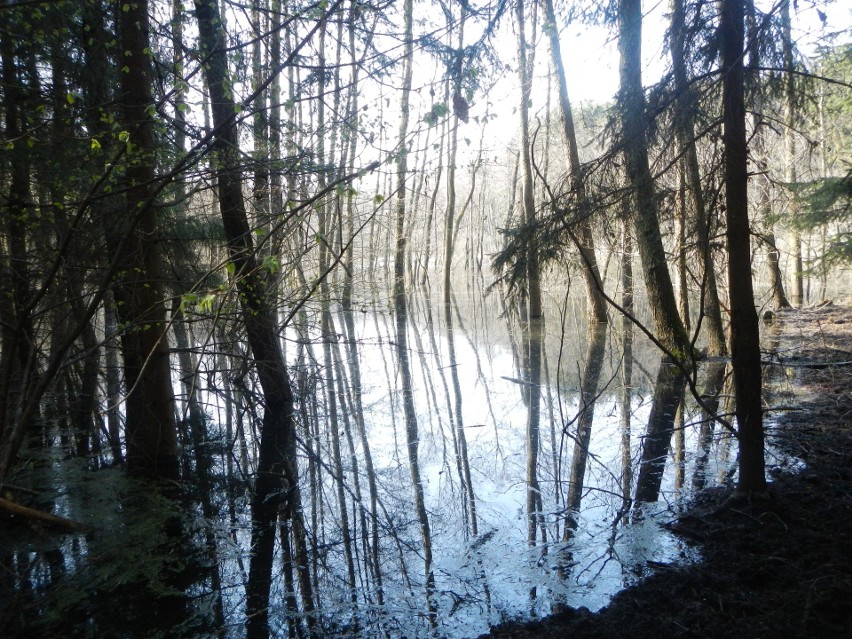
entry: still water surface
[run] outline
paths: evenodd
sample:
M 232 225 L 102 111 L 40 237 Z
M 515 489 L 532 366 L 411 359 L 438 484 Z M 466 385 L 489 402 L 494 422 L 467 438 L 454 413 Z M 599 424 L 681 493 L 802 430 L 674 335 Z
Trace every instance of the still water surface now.
M 393 316 L 386 304 L 364 303 L 354 315 L 359 369 L 353 368 L 341 311 L 334 308 L 334 377 L 325 370 L 319 321 L 306 314 L 300 330 L 287 330 L 285 341 L 299 391 L 301 423 L 300 471 L 319 624 L 324 636 L 353 631 L 361 636 L 472 637 L 501 621 L 545 615 L 564 605 L 599 610 L 620 590 L 647 575 L 653 566 L 693 558 L 696 553 L 662 528 L 693 489 L 733 479 L 736 449 L 723 427 L 707 421 L 689 392 L 678 410 L 683 384 L 673 384 L 674 400 L 654 386 L 668 375 L 656 351 L 617 319 L 608 330 L 588 333 L 578 301 L 556 302 L 548 309 L 542 339 L 541 385 L 529 383 L 529 332 L 495 297 L 473 295 L 452 307 L 449 328 L 443 304 L 420 295 L 413 297 L 408 329 L 420 462 L 434 557 L 436 615 L 430 623 L 423 574 L 422 536 L 413 505 Z M 0 535 L 3 610 L 0 635 L 37 631 L 42 636 L 243 636 L 250 547 L 249 479 L 256 459 L 253 433 L 257 415 L 248 384 L 240 391 L 221 374 L 221 356 L 199 355 L 199 392 L 207 413 L 211 470 L 207 482 L 189 481 L 173 500 L 123 476 L 120 470 L 65 456 L 61 421 L 46 428 L 53 447 L 32 452 L 31 472 L 24 479 L 54 512 L 92 525 L 95 532 L 61 536 L 10 529 Z M 303 615 L 288 612 L 278 546 L 269 618 L 275 637 L 303 630 Z M 359 405 L 377 481 L 379 558 L 373 562 L 363 446 L 356 429 Z M 356 596 L 350 597 L 337 488 L 341 477 L 354 558 Z M 537 396 L 540 411 L 537 463 L 530 466 L 529 408 Z M 534 534 L 530 539 L 528 486 L 538 485 Z M 331 427 L 340 435 L 342 477 L 333 466 Z M 468 488 L 459 441 L 463 431 L 471 483 Z M 337 424 L 329 422 L 329 392 L 336 392 Z M 378 603 L 376 569 L 382 572 L 384 603 Z M 356 373 L 360 374 L 360 402 L 354 400 Z M 468 496 L 474 494 L 476 535 Z M 699 370 L 698 387 L 708 375 Z

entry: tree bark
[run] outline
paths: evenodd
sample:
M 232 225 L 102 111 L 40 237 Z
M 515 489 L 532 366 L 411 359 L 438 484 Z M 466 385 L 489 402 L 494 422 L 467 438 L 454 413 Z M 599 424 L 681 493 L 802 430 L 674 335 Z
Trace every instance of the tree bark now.
M 3 322 L 0 328 L 0 416 L 0 484 L 12 466 L 26 434 L 26 424 L 18 418 L 25 391 L 34 379 L 36 371 L 36 340 L 31 315 L 27 308 L 31 296 L 30 287 L 31 280 L 28 253 L 27 231 L 37 223 L 30 192 L 31 152 L 27 143 L 26 126 L 26 81 L 19 69 L 19 62 L 15 44 L 10 37 L 0 39 L 0 54 L 2 58 L 2 85 L 4 101 L 5 137 L 11 147 L 8 154 L 8 178 L 4 177 L 0 202 L 0 231 L 4 240 L 0 246 L 0 282 L 4 299 L 0 304 Z
M 293 393 L 278 336 L 274 299 L 258 262 L 247 217 L 239 155 L 239 141 L 235 118 L 236 111 L 227 64 L 227 46 L 216 0 L 195 0 L 195 4 L 206 83 L 209 91 L 214 130 L 214 168 L 218 184 L 218 198 L 230 259 L 234 266 L 233 280 L 239 293 L 242 316 L 264 400 L 264 412 L 254 496 L 252 500 L 252 545 L 254 549 L 251 559 L 247 606 L 247 633 L 249 637 L 268 636 L 268 606 L 275 532 L 279 509 L 283 508 L 292 522 L 294 546 L 304 613 L 313 611 L 312 585 L 307 571 L 308 559 L 298 473 Z
M 567 79 L 561 49 L 553 1 L 545 0 L 545 15 L 546 25 L 544 29 L 549 39 L 552 63 L 556 72 L 563 139 L 566 146 L 566 162 L 570 186 L 578 216 L 578 221 L 572 223 L 575 227 L 572 237 L 581 255 L 583 274 L 586 288 L 587 312 L 590 323 L 607 323 L 606 301 L 603 295 L 603 286 L 598 267 L 591 224 L 588 217 L 590 213 L 580 167 L 579 154 L 572 109 L 569 97 Z
M 656 195 L 649 163 L 646 130 L 645 100 L 641 77 L 641 31 L 642 23 L 641 0 L 620 0 L 618 17 L 619 29 L 620 79 L 621 84 L 617 101 L 621 119 L 623 151 L 628 179 L 633 192 L 635 208 L 635 234 L 644 270 L 646 290 L 651 308 L 657 340 L 675 357 L 682 359 L 691 356 L 689 339 L 679 315 L 660 230 Z
M 678 97 L 676 103 L 675 132 L 682 157 L 681 164 L 690 198 L 695 222 L 696 246 L 701 266 L 700 274 L 704 293 L 704 305 L 702 312 L 706 317 L 706 330 L 708 354 L 712 356 L 723 356 L 727 354 L 727 349 L 710 238 L 712 220 L 705 203 L 695 137 L 694 114 L 696 110 L 696 99 L 687 75 L 685 60 L 685 21 L 683 0 L 671 0 L 671 13 L 670 46 L 675 87 Z
M 737 434 L 740 450 L 738 492 L 748 494 L 766 492 L 764 468 L 764 435 L 762 419 L 761 390 L 762 371 L 760 361 L 758 316 L 755 309 L 750 256 L 750 232 L 748 214 L 748 152 L 746 139 L 743 70 L 744 36 L 744 0 L 722 0 L 719 30 L 721 49 L 721 72 L 723 80 L 723 119 L 724 173 L 728 255 L 728 281 L 731 311 L 731 354 L 736 400 Z
M 793 53 L 793 45 L 791 29 L 790 0 L 782 0 L 780 8 L 783 62 L 784 66 L 784 140 L 785 180 L 788 189 L 792 190 L 798 177 L 795 162 L 796 144 L 795 135 L 796 115 L 796 94 Z M 804 290 L 804 282 L 801 231 L 793 224 L 792 252 L 793 270 L 792 305 L 800 307 L 805 303 Z M 792 221 L 796 214 L 796 205 L 795 198 L 791 196 L 788 214 Z
M 128 471 L 146 476 L 176 478 L 179 472 L 173 389 L 165 320 L 166 313 L 160 267 L 162 256 L 158 240 L 158 208 L 152 204 L 154 193 L 156 143 L 154 133 L 154 123 L 149 111 L 153 105 L 151 63 L 147 0 L 140 0 L 118 8 L 122 70 L 119 101 L 123 123 L 129 134 L 127 140 L 129 161 L 125 168 L 127 213 L 129 218 L 139 215 L 138 223 L 133 231 L 126 263 L 128 275 L 115 289 L 116 306 L 120 321 L 133 326 L 121 334 L 126 386 L 126 438 Z
M 762 241 L 766 248 L 770 291 L 775 309 L 789 308 L 790 304 L 785 292 L 784 280 L 780 265 L 780 253 L 777 246 L 770 200 L 770 191 L 772 184 L 766 175 L 767 163 L 765 158 L 766 134 L 767 126 L 763 124 L 760 115 L 763 108 L 762 101 L 758 95 L 758 102 L 754 106 L 754 116 L 753 120 L 754 134 L 752 149 L 752 155 L 762 176 L 758 185 L 759 197 L 757 205 L 760 222 L 763 226 Z M 761 64 L 759 53 L 758 26 L 754 0 L 746 0 L 748 27 L 748 61 L 753 73 L 757 73 L 757 69 Z
M 436 623 L 435 580 L 433 568 L 431 531 L 427 512 L 418 456 L 419 446 L 418 422 L 414 402 L 414 392 L 409 357 L 407 330 L 408 326 L 408 310 L 405 277 L 407 245 L 405 233 L 407 164 L 408 146 L 409 104 L 412 83 L 414 42 L 413 35 L 413 0 L 405 0 L 403 7 L 404 31 L 403 78 L 400 104 L 401 118 L 398 137 L 399 156 L 397 171 L 396 234 L 394 262 L 394 285 L 393 289 L 396 333 L 396 347 L 402 384 L 402 396 L 406 429 L 406 440 L 412 486 L 417 517 L 419 523 L 423 548 L 426 600 L 430 623 Z

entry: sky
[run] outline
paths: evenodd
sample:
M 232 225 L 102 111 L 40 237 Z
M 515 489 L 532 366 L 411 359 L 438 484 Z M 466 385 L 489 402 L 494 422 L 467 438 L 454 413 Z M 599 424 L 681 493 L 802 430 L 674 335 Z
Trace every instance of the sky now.
M 575 109 L 585 102 L 604 103 L 612 99 L 619 87 L 618 66 L 617 33 L 613 26 L 563 25 L 560 34 L 563 59 L 566 69 L 570 101 Z M 815 53 L 816 45 L 830 33 L 846 30 L 845 40 L 852 38 L 852 9 L 845 1 L 819 7 L 827 16 L 827 25 L 823 27 L 810 0 L 800 0 L 793 12 L 793 35 L 800 50 L 807 55 Z M 497 117 L 489 126 L 488 136 L 499 146 L 497 138 L 508 143 L 516 134 L 519 125 L 517 111 L 519 88 L 517 72 L 507 74 L 486 96 L 477 96 L 471 112 L 472 116 L 482 115 L 487 105 Z M 643 80 L 646 86 L 657 80 L 669 65 L 668 53 L 665 48 L 665 35 L 668 24 L 669 0 L 646 0 L 643 4 Z M 549 51 L 543 39 L 537 53 L 537 67 L 533 87 L 531 117 L 546 106 L 547 79 Z M 507 56 L 516 49 L 514 30 L 503 35 L 507 40 L 504 50 Z M 480 133 L 471 131 L 469 135 L 478 139 Z

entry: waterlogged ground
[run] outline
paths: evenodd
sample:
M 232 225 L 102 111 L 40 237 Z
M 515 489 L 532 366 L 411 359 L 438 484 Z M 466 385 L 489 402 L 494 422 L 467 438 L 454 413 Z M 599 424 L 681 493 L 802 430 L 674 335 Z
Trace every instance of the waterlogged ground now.
M 633 503 L 640 477 L 652 477 L 641 461 L 659 359 L 650 348 L 625 342 L 623 331 L 610 330 L 598 384 L 579 511 L 569 514 L 566 499 L 581 406 L 579 388 L 588 363 L 583 329 L 555 319 L 572 317 L 570 310 L 554 311 L 546 339 L 538 477 L 542 496 L 542 521 L 532 546 L 528 541 L 526 502 L 527 471 L 525 377 L 517 331 L 485 304 L 455 310 L 452 353 L 446 328 L 425 301 L 411 316 L 412 358 L 420 435 L 420 460 L 433 538 L 437 613 L 434 628 L 427 622 L 419 531 L 413 513 L 390 315 L 383 311 L 361 313 L 358 322 L 364 415 L 382 501 L 381 554 L 386 602 L 377 606 L 369 571 L 358 563 L 359 599 L 354 607 L 347 594 L 334 481 L 327 473 L 314 500 L 304 487 L 324 636 L 356 631 L 360 635 L 475 637 L 497 624 L 563 612 L 548 627 L 559 637 L 565 622 L 574 630 L 610 637 L 632 606 L 647 607 L 648 627 L 670 634 L 697 632 L 666 607 L 704 619 L 720 606 L 720 626 L 746 614 L 751 597 L 741 584 L 727 596 L 716 587 L 731 575 L 774 584 L 768 574 L 796 574 L 795 558 L 777 553 L 778 565 L 758 566 L 765 544 L 749 541 L 757 530 L 793 529 L 793 499 L 784 498 L 765 512 L 741 508 L 715 513 L 734 477 L 736 449 L 722 429 L 701 432 L 699 409 L 687 401 L 683 423 L 663 440 L 662 476 L 648 504 Z M 59 429 L 50 450 L 34 452 L 13 496 L 33 506 L 91 525 L 93 530 L 70 535 L 17 518 L 0 523 L 0 611 L 0 636 L 242 636 L 250 540 L 249 485 L 241 478 L 254 462 L 250 436 L 245 448 L 223 444 L 220 430 L 227 408 L 211 394 L 206 399 L 210 416 L 212 473 L 209 491 L 202 495 L 197 483 L 168 490 L 168 498 L 110 468 L 94 469 L 92 461 L 66 459 Z M 773 367 L 766 368 L 772 380 L 776 446 L 769 458 L 775 493 L 818 472 L 814 455 L 790 427 L 815 413 L 798 410 L 808 383 L 832 383 L 832 401 L 850 397 L 841 370 Z M 777 357 L 787 364 L 809 357 L 841 358 L 826 341 L 832 327 L 842 327 L 846 309 L 782 314 L 768 336 L 777 342 Z M 479 532 L 474 536 L 463 503 L 453 436 L 460 425 L 466 433 Z M 285 587 L 279 576 L 272 589 L 271 620 L 275 634 L 286 634 Z M 613 595 L 651 575 L 645 600 L 622 594 L 603 616 L 587 614 L 608 605 Z M 825 619 L 825 584 L 813 577 L 808 613 Z M 678 518 L 696 487 L 723 486 L 699 499 L 704 509 Z M 810 465 L 794 481 L 783 477 L 798 465 L 781 450 L 805 457 Z M 322 361 L 321 340 L 304 334 L 290 343 L 314 344 L 313 361 Z M 665 591 L 667 579 L 690 574 L 686 584 Z M 346 463 L 347 489 L 353 500 L 354 465 Z M 328 456 L 328 439 L 320 438 L 314 449 Z M 352 510 L 353 536 L 360 541 L 359 519 Z M 633 362 L 631 380 L 625 385 L 624 361 Z M 577 526 L 564 542 L 568 513 Z M 543 631 L 510 627 L 509 634 Z M 716 561 L 729 565 L 702 572 Z M 310 456 L 301 459 L 305 479 Z M 820 331 L 808 329 L 819 318 Z
M 571 609 L 535 623 L 503 625 L 488 636 L 495 638 L 524 637 L 622 637 L 627 627 L 632 638 L 681 637 L 746 638 L 769 637 L 849 637 L 852 623 L 852 491 L 852 309 L 840 305 L 827 308 L 783 311 L 766 332 L 777 331 L 776 364 L 765 369 L 772 386 L 767 402 L 779 420 L 772 433 L 775 444 L 805 461 L 805 467 L 792 472 L 774 473 L 768 500 L 750 503 L 730 502 L 730 490 L 716 489 L 703 493 L 669 528 L 700 550 L 702 559 L 699 563 L 661 569 L 639 586 L 622 592 L 600 613 Z

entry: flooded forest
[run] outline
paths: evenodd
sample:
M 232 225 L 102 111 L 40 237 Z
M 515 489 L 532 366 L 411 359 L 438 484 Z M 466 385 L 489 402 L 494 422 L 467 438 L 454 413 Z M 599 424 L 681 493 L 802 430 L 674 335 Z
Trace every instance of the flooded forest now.
M 852 42 L 849 10 L 827 3 L 699 2 L 463 0 L 2 0 L 0 12 L 0 637 L 475 637 L 503 621 L 540 618 L 569 607 L 596 610 L 661 566 L 699 559 L 665 524 L 701 489 L 722 484 L 747 499 L 767 493 L 767 478 L 801 463 L 772 446 L 774 412 L 766 411 L 761 389 L 790 382 L 771 363 L 778 336 L 772 320 L 780 309 L 826 303 L 849 295 L 852 141 Z

